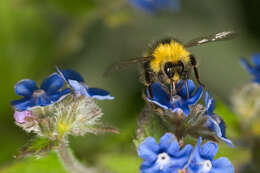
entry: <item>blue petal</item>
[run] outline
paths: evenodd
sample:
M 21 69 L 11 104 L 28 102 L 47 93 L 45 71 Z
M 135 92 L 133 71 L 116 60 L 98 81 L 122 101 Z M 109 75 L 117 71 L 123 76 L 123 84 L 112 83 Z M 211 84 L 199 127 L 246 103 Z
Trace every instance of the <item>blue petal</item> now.
M 185 166 L 187 165 L 192 152 L 192 146 L 188 144 L 189 145 L 187 145 L 181 150 L 177 152 L 173 153 L 172 153 L 171 157 L 172 155 L 171 161 L 169 167 L 173 169 L 171 170 L 175 170 L 184 169 Z
M 207 90 L 205 93 L 204 102 L 206 105 L 207 108 L 211 99 L 211 97 L 209 93 L 208 92 Z
M 63 79 L 56 73 L 53 73 L 44 80 L 41 85 L 41 89 L 42 89 L 48 94 L 52 94 L 56 93 L 59 89 L 63 87 L 64 83 Z
M 14 106 L 15 110 L 21 111 L 28 110 L 30 108 L 35 106 L 35 104 L 32 99 L 29 99 L 23 98 L 19 100 L 15 100 L 11 102 L 11 105 Z
M 260 75 L 260 70 L 258 70 L 253 67 L 243 58 L 241 58 L 240 61 L 241 64 L 243 68 L 244 68 L 251 74 L 255 76 Z
M 185 146 L 185 147 L 177 153 L 170 153 L 175 157 L 181 157 L 186 156 L 184 157 L 190 158 L 192 151 L 193 148 L 192 145 L 188 144 L 186 145 Z M 188 160 L 189 159 L 185 160 L 188 161 Z
M 256 67 L 257 69 L 258 67 L 260 71 L 260 53 L 256 53 L 258 54 L 253 54 L 251 57 L 253 63 Z
M 229 139 L 222 137 L 220 137 L 220 139 L 231 147 L 234 148 L 235 147 L 232 141 Z
M 204 101 L 206 105 L 207 114 L 210 115 L 212 115 L 215 109 L 215 100 L 211 98 L 211 97 L 207 91 L 205 94 L 205 96 Z
M 15 84 L 15 88 L 14 88 L 17 95 L 23 96 L 27 98 L 31 97 L 34 91 L 38 89 L 37 85 L 36 85 L 35 81 L 29 79 L 25 79 L 20 81 Z
M 71 93 L 71 89 L 67 88 L 68 89 L 65 89 L 54 94 L 50 95 L 48 95 L 48 96 L 52 102 L 57 102 L 61 100 L 65 97 L 70 93 Z
M 232 164 L 227 158 L 222 157 L 216 160 L 212 161 L 212 166 L 211 173 L 234 173 L 234 168 Z
M 145 160 L 146 161 L 150 162 L 154 162 L 157 158 L 157 154 L 159 151 L 159 146 L 156 142 L 154 138 L 150 137 L 146 139 L 139 145 L 138 149 L 138 153 L 139 157 Z
M 141 173 L 143 169 L 144 172 L 145 171 L 153 167 L 155 162 L 151 162 L 144 160 L 146 161 L 143 161 L 140 167 Z
M 234 147 L 234 146 L 231 140 L 227 139 L 225 133 L 225 126 L 224 122 L 219 116 L 215 115 L 214 115 L 215 117 L 208 116 L 208 121 L 207 119 L 206 125 L 207 127 L 215 132 L 217 137 L 221 139 L 221 140 L 227 144 L 232 147 Z M 219 120 L 214 120 L 217 118 L 219 118 Z M 217 122 L 219 121 L 220 123 Z
M 178 93 L 178 96 L 179 94 L 182 98 L 187 99 L 188 99 L 187 94 L 187 90 L 189 95 L 190 98 L 192 94 L 196 87 L 193 81 L 191 80 L 186 80 L 188 81 L 184 81 L 182 82 L 186 82 Z M 187 85 L 188 87 L 188 91 L 187 89 Z M 177 87 L 178 89 L 178 86 Z
M 182 166 L 178 166 L 181 164 L 176 163 L 176 160 L 174 159 L 171 160 L 172 165 L 166 166 L 160 171 L 157 173 L 162 173 L 160 172 L 165 173 L 179 173 L 179 169 L 180 170 Z
M 71 87 L 72 87 L 74 91 L 77 96 L 89 96 L 87 92 L 87 87 L 83 84 L 85 83 L 81 83 L 75 80 L 69 80 L 68 82 Z
M 35 97 L 31 98 L 34 100 L 36 106 L 46 106 L 51 104 L 52 102 L 49 97 L 45 94 Z
M 226 126 L 224 121 L 221 117 L 220 119 L 220 122 L 218 124 L 220 128 L 222 135 L 222 137 L 226 137 Z
M 252 81 L 257 83 L 260 84 L 260 75 L 259 76 L 258 75 L 256 79 L 255 77 Z
M 152 163 L 154 164 L 148 164 L 143 162 L 140 168 L 140 172 L 143 173 L 178 173 L 178 170 L 182 168 L 183 168 L 183 163 L 182 159 L 183 158 L 179 159 L 170 158 L 169 163 L 165 164 L 162 168 L 161 165 L 157 162 Z
M 200 155 L 206 160 L 210 160 L 212 161 L 218 150 L 218 147 L 216 143 L 212 142 L 208 142 L 204 144 L 203 144 L 200 149 Z
M 66 69 L 65 70 L 61 70 L 63 71 L 61 72 L 64 77 L 66 81 L 71 80 L 75 80 L 81 83 L 81 82 L 83 83 L 84 81 L 83 77 L 77 72 L 72 70 Z
M 110 100 L 114 99 L 114 97 L 110 95 L 111 94 L 107 91 L 99 88 L 88 88 L 87 91 L 88 95 L 93 98 L 95 98 L 99 100 L 103 100 L 107 99 Z
M 140 172 L 143 173 L 164 173 L 164 172 L 160 170 L 160 168 L 159 164 L 154 163 L 149 165 L 147 165 L 143 162 L 140 168 Z
M 203 138 L 199 137 L 197 144 L 194 148 L 191 156 L 192 158 L 192 162 L 196 163 L 199 162 L 203 161 L 204 159 L 201 158 L 200 153 L 200 145 L 202 141 L 202 139 Z
M 158 12 L 162 10 L 166 10 L 177 11 L 175 10 L 179 9 L 179 0 L 128 0 L 129 3 L 135 8 L 139 9 L 143 11 L 150 12 Z
M 172 156 L 176 155 L 176 154 L 180 149 L 179 145 L 177 141 L 172 142 L 168 147 L 167 150 L 166 150 L 168 154 Z
M 160 106 L 165 109 L 169 109 L 171 107 L 170 104 L 170 97 L 169 95 L 164 89 L 161 85 L 160 83 L 156 82 L 155 83 L 151 85 L 151 91 L 153 95 L 152 99 L 150 95 L 149 96 L 149 91 L 147 88 L 147 97 L 148 101 L 152 102 Z
M 164 151 L 165 152 L 167 151 L 170 146 L 171 146 L 171 150 L 172 152 L 180 150 L 179 149 L 179 147 L 177 142 L 175 141 L 177 141 L 174 135 L 170 133 L 167 133 L 163 135 L 160 139 L 160 144 L 159 142 L 160 149 Z M 177 147 L 176 145 L 177 143 Z
M 201 85 L 196 91 L 194 95 L 190 97 L 187 101 L 188 105 L 193 105 L 197 103 L 201 97 L 203 93 L 203 88 Z

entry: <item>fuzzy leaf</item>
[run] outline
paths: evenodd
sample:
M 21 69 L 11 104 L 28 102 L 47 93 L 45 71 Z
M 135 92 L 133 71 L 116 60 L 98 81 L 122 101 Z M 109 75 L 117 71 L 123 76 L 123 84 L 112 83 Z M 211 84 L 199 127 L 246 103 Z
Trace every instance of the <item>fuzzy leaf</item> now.
M 160 116 L 152 112 L 150 106 L 146 106 L 143 111 L 142 113 L 141 111 L 140 117 L 138 121 L 138 127 L 136 133 L 136 138 L 134 141 L 134 145 L 135 143 L 136 147 L 146 138 L 150 136 L 154 137 L 154 138 L 159 140 L 159 139 L 167 130 L 165 123 L 162 120 Z
M 37 137 L 30 141 L 30 142 L 20 149 L 19 154 L 15 157 L 19 159 L 25 157 L 29 155 L 34 155 L 39 156 L 48 154 L 56 145 L 57 147 L 58 142 L 57 141 L 53 141 L 46 138 Z

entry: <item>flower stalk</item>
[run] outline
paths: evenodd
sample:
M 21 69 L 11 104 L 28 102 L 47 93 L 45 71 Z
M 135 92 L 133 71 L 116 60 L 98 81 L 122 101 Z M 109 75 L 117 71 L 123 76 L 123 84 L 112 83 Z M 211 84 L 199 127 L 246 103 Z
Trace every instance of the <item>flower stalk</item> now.
M 70 173 L 97 173 L 97 170 L 93 168 L 88 168 L 86 167 L 77 160 L 71 151 L 68 145 L 68 141 L 64 138 L 65 139 L 60 140 L 59 145 L 57 148 L 57 151 L 58 155 L 64 166 Z

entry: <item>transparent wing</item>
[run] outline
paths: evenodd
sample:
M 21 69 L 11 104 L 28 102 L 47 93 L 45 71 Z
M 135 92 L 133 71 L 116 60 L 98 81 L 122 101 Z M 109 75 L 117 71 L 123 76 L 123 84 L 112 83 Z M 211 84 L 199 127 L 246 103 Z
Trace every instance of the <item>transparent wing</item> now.
M 148 61 L 152 58 L 150 56 L 148 57 L 143 57 L 135 58 L 123 61 L 118 62 L 110 65 L 105 71 L 103 75 L 104 77 L 108 76 L 114 72 L 121 70 L 129 66 L 130 65 L 138 63 L 143 63 Z
M 235 38 L 233 37 L 237 34 L 233 31 L 223 31 L 225 32 L 221 32 L 209 35 L 210 36 L 201 37 L 193 39 L 183 46 L 187 47 L 186 48 L 195 46 L 205 44 L 211 42 L 220 41 Z

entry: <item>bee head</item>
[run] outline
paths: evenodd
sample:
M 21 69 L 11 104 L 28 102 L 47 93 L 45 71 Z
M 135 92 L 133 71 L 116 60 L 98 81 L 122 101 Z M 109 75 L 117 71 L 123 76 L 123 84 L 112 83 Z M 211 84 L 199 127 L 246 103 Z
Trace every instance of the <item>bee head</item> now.
M 181 75 L 184 70 L 184 64 L 180 61 L 176 62 L 178 63 L 168 62 L 166 62 L 164 66 L 164 71 L 167 76 L 171 81 L 178 82 L 180 79 Z

